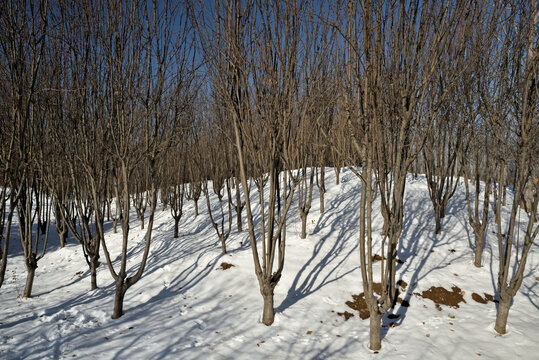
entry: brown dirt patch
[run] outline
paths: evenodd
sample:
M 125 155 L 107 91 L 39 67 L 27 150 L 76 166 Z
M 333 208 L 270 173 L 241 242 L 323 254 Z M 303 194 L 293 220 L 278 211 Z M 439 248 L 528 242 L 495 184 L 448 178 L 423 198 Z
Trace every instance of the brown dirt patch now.
M 377 254 L 376 254 L 372 256 L 372 261 L 375 262 L 383 260 L 386 260 L 386 258 L 381 256 Z M 404 262 L 401 260 L 397 258 L 396 257 L 394 261 L 399 264 L 403 264 Z
M 345 312 L 337 312 L 337 315 L 342 316 L 345 318 L 345 322 L 346 321 L 350 318 L 354 316 L 355 315 L 347 311 L 343 311 Z
M 385 257 L 381 257 L 380 255 L 376 254 L 372 256 L 372 260 L 375 261 L 381 261 L 382 259 L 385 260 Z
M 473 293 L 472 295 L 472 299 L 477 302 L 479 303 L 486 304 L 490 301 L 491 302 L 495 302 L 493 295 L 485 293 L 484 292 L 484 297 L 476 293 Z
M 397 281 L 397 285 L 404 289 L 406 289 L 406 288 L 408 284 L 408 283 L 401 279 Z
M 365 300 L 364 293 L 362 293 L 358 295 L 352 295 L 353 301 L 348 301 L 347 300 L 346 305 L 354 310 L 359 311 L 360 315 L 360 318 L 364 320 L 370 317 L 370 314 Z
M 361 319 L 366 319 L 370 317 L 370 314 L 366 303 L 365 298 L 364 292 L 357 295 L 352 295 L 352 301 L 347 301 L 345 304 L 349 307 L 354 310 L 359 311 Z M 404 307 L 409 307 L 410 305 L 408 301 L 398 297 L 399 291 L 397 288 L 397 303 Z M 382 285 L 379 283 L 374 283 L 373 288 L 374 292 L 378 295 L 382 295 Z M 398 285 L 404 288 L 407 286 L 407 283 L 402 280 L 398 280 Z M 341 313 L 337 314 L 342 316 Z
M 452 287 L 452 291 L 449 291 L 442 287 L 436 287 L 432 286 L 429 290 L 423 291 L 423 293 L 414 293 L 414 294 L 431 300 L 435 303 L 438 310 L 442 310 L 441 309 L 440 305 L 444 305 L 453 307 L 458 308 L 460 302 L 465 302 L 463 295 L 463 291 L 459 287 L 455 286 Z
M 221 266 L 222 270 L 224 270 L 231 269 L 229 268 L 236 266 L 234 265 L 229 263 L 223 262 L 220 264 L 220 268 Z

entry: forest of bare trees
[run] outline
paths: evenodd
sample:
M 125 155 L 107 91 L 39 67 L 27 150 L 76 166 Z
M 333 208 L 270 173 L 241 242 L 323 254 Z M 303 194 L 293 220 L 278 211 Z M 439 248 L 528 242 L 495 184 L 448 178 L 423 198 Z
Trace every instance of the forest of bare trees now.
M 305 237 L 312 202 L 319 202 L 323 213 L 326 170 L 349 169 L 361 180 L 357 234 L 362 284 L 370 317 L 370 350 L 381 349 L 381 319 L 397 302 L 397 250 L 406 216 L 404 206 L 407 178 L 412 172 L 426 175 L 436 234 L 443 230 L 446 208 L 457 187 L 464 186 L 476 268 L 483 266 L 482 255 L 487 222 L 495 220 L 500 252 L 495 270 L 499 299 L 495 330 L 504 335 L 512 300 L 522 284 L 528 254 L 538 235 L 539 170 L 538 55 L 539 8 L 535 0 L 487 1 L 262 0 L 190 1 L 154 0 L 12 0 L 0 2 L 0 287 L 5 277 L 11 243 L 20 241 L 27 272 L 25 298 L 40 282 L 38 263 L 46 254 L 51 232 L 57 232 L 62 248 L 67 240 L 79 243 L 92 278 L 89 289 L 97 289 L 96 268 L 106 265 L 116 286 L 112 318 L 122 317 L 127 291 L 145 274 L 156 212 L 170 211 L 175 226 L 170 240 L 181 241 L 183 205 L 193 200 L 197 214 L 205 205 L 223 254 L 231 232 L 246 232 L 258 283 L 251 286 L 263 296 L 262 322 L 267 325 L 274 323 L 274 290 L 286 268 L 287 223 L 292 214 L 302 220 L 301 239 Z M 134 273 L 128 271 L 130 231 L 135 226 L 145 230 L 145 248 Z M 121 236 L 121 253 L 111 253 L 105 225 L 110 223 Z M 516 220 L 520 206 L 529 216 L 525 233 L 515 245 Z M 380 215 L 384 222 L 382 233 L 372 230 L 373 218 Z M 381 244 L 382 262 L 373 262 L 374 244 Z M 509 220 L 501 221 L 502 207 L 509 209 Z M 381 201 L 380 214 L 374 214 L 373 201 Z M 511 203 L 506 201 L 506 192 L 513 194 Z M 382 283 L 380 292 L 375 291 L 374 283 Z M 312 198 L 315 187 L 320 198 Z

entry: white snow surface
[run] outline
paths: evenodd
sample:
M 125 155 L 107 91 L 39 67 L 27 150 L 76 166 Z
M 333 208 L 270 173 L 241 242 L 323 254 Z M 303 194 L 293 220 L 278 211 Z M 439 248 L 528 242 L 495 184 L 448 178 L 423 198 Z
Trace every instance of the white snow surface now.
M 223 256 L 217 236 L 209 221 L 203 197 L 199 202 L 200 214 L 195 218 L 193 201 L 186 201 L 178 239 L 173 239 L 173 221 L 168 210 L 157 209 L 149 258 L 144 275 L 126 294 L 123 317 L 114 320 L 110 318 L 114 296 L 114 283 L 104 260 L 98 271 L 98 290 L 90 291 L 90 278 L 81 247 L 70 237 L 65 248 L 60 248 L 52 224 L 50 245 L 36 272 L 32 299 L 21 298 L 27 276 L 15 227 L 5 281 L 0 291 L 0 359 L 52 359 L 71 358 L 94 359 L 405 359 L 537 359 L 539 352 L 539 248 L 536 240 L 529 254 L 523 284 L 514 299 L 509 315 L 507 335 L 500 336 L 493 330 L 497 303 L 480 304 L 472 299 L 472 293 L 496 295 L 498 247 L 491 213 L 481 269 L 473 266 L 473 232 L 468 224 L 464 187 L 461 183 L 449 204 L 440 235 L 434 235 L 434 218 L 425 178 L 409 177 L 406 190 L 404 226 L 397 254 L 404 263 L 398 266 L 397 278 L 409 284 L 402 296 L 410 302 L 410 307 L 397 306 L 390 312 L 400 316 L 396 319 L 383 318 L 382 349 L 377 352 L 369 351 L 369 320 L 361 320 L 358 313 L 344 303 L 363 291 L 359 263 L 358 232 L 360 181 L 349 171 L 342 171 L 340 184 L 336 186 L 334 170 L 326 168 L 326 212 L 319 214 L 318 192 L 315 186 L 313 205 L 308 217 L 307 239 L 300 239 L 301 223 L 296 204 L 290 209 L 284 272 L 275 292 L 276 321 L 270 327 L 261 324 L 262 300 L 255 274 L 245 218 L 243 233 L 237 233 L 234 214 L 233 232 L 227 242 L 228 253 Z M 432 301 L 415 295 L 433 286 L 460 287 L 466 301 L 457 308 L 442 306 L 439 311 Z M 145 234 L 132 212 L 127 276 L 134 274 L 140 263 Z M 111 223 L 106 223 L 106 241 L 114 258 L 119 258 L 121 246 L 121 228 L 113 235 Z M 377 214 L 374 224 L 375 233 L 380 234 L 383 218 Z M 522 210 L 519 227 L 524 230 L 528 217 Z M 355 313 L 348 321 L 336 313 L 345 311 Z M 222 271 L 221 262 L 232 263 L 234 267 Z M 506 218 L 510 207 L 503 209 Z M 380 207 L 376 201 L 375 214 Z

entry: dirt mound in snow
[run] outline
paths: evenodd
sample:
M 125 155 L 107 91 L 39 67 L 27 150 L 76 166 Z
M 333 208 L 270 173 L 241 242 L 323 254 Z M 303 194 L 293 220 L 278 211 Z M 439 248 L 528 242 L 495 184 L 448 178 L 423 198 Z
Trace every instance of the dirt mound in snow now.
M 465 302 L 463 297 L 464 293 L 459 287 L 455 286 L 452 287 L 452 291 L 448 291 L 448 290 L 442 287 L 436 287 L 432 286 L 429 290 L 423 291 L 423 293 L 414 293 L 415 295 L 432 300 L 435 303 L 438 310 L 442 310 L 441 309 L 440 305 L 444 305 L 453 307 L 458 308 L 460 302 Z
M 349 307 L 354 310 L 359 311 L 361 319 L 366 319 L 370 317 L 370 314 L 366 302 L 364 292 L 357 295 L 352 295 L 352 301 L 347 301 L 345 304 Z M 404 308 L 409 306 L 409 302 L 398 297 L 400 292 L 397 288 L 397 303 L 401 304 Z M 379 283 L 373 283 L 373 289 L 376 294 L 381 295 L 382 293 L 382 285 Z M 406 288 L 407 284 L 404 280 L 398 280 L 397 285 L 404 289 Z
M 225 270 L 230 269 L 230 268 L 236 266 L 234 265 L 229 263 L 223 262 L 222 262 L 220 266 L 223 269 L 221 270 Z
M 472 295 L 472 299 L 477 302 L 484 304 L 486 304 L 490 301 L 491 302 L 498 302 L 498 301 L 494 299 L 493 295 L 485 293 L 484 292 L 484 297 L 476 293 L 473 293 Z

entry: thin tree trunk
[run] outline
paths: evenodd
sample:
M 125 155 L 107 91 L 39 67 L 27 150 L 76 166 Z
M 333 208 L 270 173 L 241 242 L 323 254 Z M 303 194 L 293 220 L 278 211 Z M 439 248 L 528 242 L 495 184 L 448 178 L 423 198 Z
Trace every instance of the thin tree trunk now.
M 511 296 L 503 295 L 500 292 L 500 297 L 497 314 L 496 318 L 495 327 L 494 326 L 495 331 L 502 335 L 506 333 L 506 329 L 511 300 Z
M 239 186 L 240 181 L 237 179 L 235 179 L 236 185 L 236 203 L 237 223 L 237 228 L 238 232 L 242 232 L 242 209 L 243 207 L 241 203 L 240 184 Z
M 111 317 L 112 319 L 116 319 L 121 317 L 123 314 L 123 303 L 125 294 L 127 289 L 122 280 L 120 279 L 121 280 L 116 280 L 116 284 L 113 313 Z
M 482 266 L 482 262 L 483 242 L 483 238 L 484 230 L 480 235 L 476 233 L 476 243 L 475 254 L 474 265 L 479 268 Z
M 370 319 L 370 337 L 369 348 L 372 350 L 381 350 L 381 320 L 382 316 L 375 311 L 371 311 L 369 319 Z
M 437 234 L 437 235 L 441 233 L 441 217 L 440 210 L 438 206 L 436 206 L 435 209 L 435 234 Z
M 0 236 L 3 236 L 4 243 L 3 245 L 1 262 L 0 267 L 0 287 L 2 286 L 5 276 L 7 266 L 7 262 L 9 245 L 11 226 L 12 222 L 13 211 L 14 207 L 13 202 L 11 202 L 10 209 L 7 220 L 5 236 L 1 233 Z
M 221 242 L 222 248 L 222 254 L 226 254 L 227 253 L 226 246 L 226 239 L 224 235 L 219 235 L 219 237 Z
M 325 209 L 325 191 L 320 191 L 320 212 L 321 214 L 324 213 Z
M 35 271 L 37 267 L 37 262 L 36 260 L 34 265 L 34 263 L 27 264 L 27 277 L 23 296 L 26 298 L 30 298 L 31 296 L 34 279 L 35 275 Z
M 174 238 L 178 238 L 179 236 L 179 221 L 180 219 L 178 218 L 174 218 Z
M 320 170 L 320 179 L 318 185 L 320 196 L 320 214 L 324 213 L 325 209 L 325 194 L 326 190 L 325 185 L 325 167 L 322 166 Z
M 91 290 L 94 290 L 98 288 L 97 283 L 97 268 L 99 265 L 99 263 L 96 256 L 91 261 L 90 265 L 91 285 Z
M 60 242 L 60 248 L 64 248 L 65 246 L 65 241 L 67 234 L 67 229 L 60 231 L 58 234 Z
M 301 239 L 305 239 L 306 237 L 306 231 L 307 215 L 302 212 L 300 212 L 300 216 L 302 225 L 301 230 L 301 235 L 300 237 Z
M 264 325 L 270 326 L 274 321 L 274 293 L 272 288 L 269 285 L 264 288 L 262 292 L 264 304 L 262 321 Z

